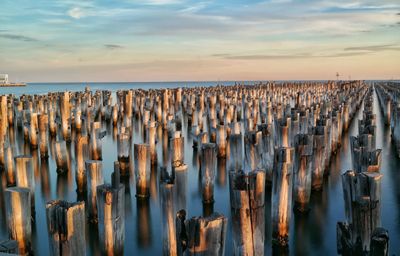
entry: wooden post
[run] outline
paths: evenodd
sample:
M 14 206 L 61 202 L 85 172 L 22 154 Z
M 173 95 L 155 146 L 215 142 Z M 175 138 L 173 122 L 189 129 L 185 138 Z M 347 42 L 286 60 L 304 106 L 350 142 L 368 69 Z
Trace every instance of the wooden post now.
M 69 170 L 69 162 L 67 150 L 66 143 L 65 141 L 59 141 L 55 144 L 56 162 L 57 170 L 56 170 L 58 174 L 63 174 L 68 172 Z
M 182 137 L 180 132 L 177 133 L 175 137 L 170 139 L 171 151 L 171 166 L 174 167 L 181 166 L 184 162 L 184 153 L 185 155 L 184 146 L 184 137 Z
M 80 256 L 86 255 L 85 223 L 85 206 L 84 202 L 69 203 L 65 201 L 57 200 L 56 201 L 52 201 L 46 204 L 46 210 L 47 224 L 50 240 L 50 254 L 60 256 L 70 255 L 71 256 Z
M 261 156 L 262 148 L 261 150 L 262 144 L 262 132 L 250 131 L 246 131 L 244 137 L 245 153 L 243 170 L 247 172 L 262 168 L 261 167 Z
M 272 174 L 274 158 L 274 144 L 272 130 L 272 125 L 268 124 L 260 124 L 259 126 L 258 124 L 258 129 L 261 133 L 262 140 L 261 145 L 261 167 L 265 170 L 266 178 L 267 182 L 272 182 Z
M 97 186 L 104 184 L 103 172 L 102 167 L 102 161 L 94 160 L 88 160 L 85 162 L 86 168 L 87 177 L 88 193 L 88 210 L 89 220 L 93 222 L 97 222 L 98 218 L 97 207 Z
M 48 115 L 46 114 L 41 114 L 38 116 L 39 128 L 39 137 L 40 153 L 40 157 L 43 158 L 47 158 L 49 157 L 48 152 L 48 141 L 47 137 L 48 131 L 47 132 L 48 122 Z
M 136 197 L 141 198 L 146 198 L 149 196 L 150 176 L 151 168 L 150 153 L 150 149 L 149 144 L 134 144 L 134 160 L 136 180 Z
M 177 249 L 177 240 L 175 228 L 175 217 L 174 215 L 176 207 L 175 203 L 174 192 L 176 185 L 174 182 L 174 177 L 169 176 L 165 169 L 164 170 L 165 173 L 162 173 L 160 183 L 161 205 L 162 225 L 163 251 L 163 255 L 178 255 Z
M 246 174 L 242 172 L 237 173 L 231 172 L 230 178 L 232 179 L 231 186 L 233 186 L 231 196 L 232 219 L 233 223 L 234 251 L 234 255 L 264 255 L 265 225 L 264 202 L 265 204 L 265 172 L 261 170 L 257 170 Z
M 221 158 L 225 158 L 226 156 L 226 152 L 227 136 L 226 132 L 225 125 L 217 125 L 217 131 L 216 129 L 217 134 L 217 138 L 216 142 L 218 147 L 218 157 Z
M 211 255 L 220 256 L 225 255 L 225 245 L 227 225 L 227 218 L 220 214 L 215 212 L 211 216 L 205 217 L 193 217 L 185 222 L 186 213 L 182 210 L 178 212 L 176 221 L 178 242 L 178 246 L 179 250 L 178 255 L 182 255 L 186 248 L 188 255 Z
M 185 163 L 181 165 L 173 168 L 173 173 L 175 177 L 175 191 L 174 189 L 176 204 L 176 209 L 187 209 L 187 193 L 188 193 L 187 189 L 187 185 L 188 167 Z
M 31 236 L 32 232 L 31 225 L 31 193 L 29 188 L 17 187 L 13 187 L 5 190 L 6 215 L 7 217 L 8 229 L 11 239 L 16 240 L 18 244 L 19 253 L 23 255 L 29 253 L 31 249 Z
M 80 136 L 77 138 L 75 150 L 76 168 L 75 177 L 77 186 L 77 190 L 78 194 L 83 194 L 87 189 L 87 181 L 86 170 L 85 161 L 88 157 L 88 137 L 86 136 Z
M 105 136 L 105 132 L 100 132 L 101 126 L 101 122 L 94 122 L 91 129 L 89 141 L 89 148 L 90 158 L 93 160 L 102 160 L 102 144 L 101 139 Z
M 371 237 L 370 248 L 370 255 L 373 256 L 388 256 L 389 254 L 389 236 L 388 231 L 383 228 L 376 228 L 373 232 Z
M 38 147 L 39 142 L 38 139 L 38 118 L 37 113 L 30 113 L 30 117 L 29 132 L 29 137 L 30 145 L 31 149 L 37 149 Z
M 123 255 L 125 238 L 125 186 L 117 181 L 113 185 L 105 184 L 97 186 L 97 201 L 99 233 L 102 252 L 105 255 Z
M 122 132 L 124 133 L 119 133 L 117 136 L 117 141 L 118 161 L 120 162 L 120 166 L 121 172 L 124 176 L 128 176 L 127 173 L 129 174 L 129 164 L 130 160 L 132 143 L 132 139 L 129 134 L 130 133 Z
M 294 208 L 299 211 L 303 212 L 307 211 L 311 193 L 312 170 L 313 142 L 313 135 L 305 134 L 299 134 L 295 136 L 295 149 L 296 153 L 294 171 Z
M 323 126 L 317 126 L 313 128 L 314 146 L 313 144 L 314 152 L 313 150 L 312 177 L 312 189 L 315 190 L 321 190 L 322 188 L 324 174 L 325 166 L 325 130 Z
M 213 143 L 205 143 L 202 145 L 201 164 L 201 169 L 202 191 L 202 197 L 204 203 L 214 203 L 214 194 L 213 196 L 214 188 L 215 169 L 216 165 L 216 145 Z
M 243 156 L 243 150 L 242 135 L 240 134 L 231 134 L 229 137 L 229 157 L 227 165 L 228 167 L 227 171 L 237 171 L 235 172 L 242 170 Z
M 31 207 L 31 211 L 33 218 L 35 215 L 35 185 L 34 178 L 33 163 L 32 156 L 23 155 L 19 155 L 14 158 L 15 159 L 16 181 L 17 186 L 23 188 L 28 188 L 30 191 L 30 195 L 31 199 L 30 203 Z
M 280 147 L 275 150 L 272 190 L 272 238 L 274 243 L 283 246 L 287 246 L 289 237 L 289 226 L 292 209 L 291 207 L 292 203 L 292 178 L 294 155 L 294 148 L 284 148 Z
M 15 179 L 16 173 L 14 159 L 14 149 L 11 145 L 7 145 L 9 146 L 5 147 L 5 157 L 6 173 L 7 185 L 8 187 L 15 186 L 16 182 L 16 177 Z

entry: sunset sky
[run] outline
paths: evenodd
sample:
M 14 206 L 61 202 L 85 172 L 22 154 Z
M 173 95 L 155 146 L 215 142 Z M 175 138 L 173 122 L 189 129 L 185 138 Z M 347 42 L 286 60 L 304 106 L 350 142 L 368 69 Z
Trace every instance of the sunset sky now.
M 322 79 L 336 79 L 336 71 L 344 79 L 400 79 L 400 1 L 330 1 L 308 0 L 295 1 L 285 0 L 259 1 L 237 0 L 210 1 L 160 0 L 122 0 L 118 1 L 102 0 L 97 1 L 85 0 L 1 0 L 0 11 L 0 73 L 8 73 L 12 81 L 38 82 L 97 81 L 158 81 L 237 80 Z

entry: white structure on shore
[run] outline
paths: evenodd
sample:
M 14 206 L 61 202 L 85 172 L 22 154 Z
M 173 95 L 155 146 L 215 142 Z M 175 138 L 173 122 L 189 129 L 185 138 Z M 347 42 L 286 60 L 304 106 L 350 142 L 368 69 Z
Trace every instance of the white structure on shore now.
M 8 78 L 8 74 L 0 74 L 0 84 L 8 84 L 9 83 Z

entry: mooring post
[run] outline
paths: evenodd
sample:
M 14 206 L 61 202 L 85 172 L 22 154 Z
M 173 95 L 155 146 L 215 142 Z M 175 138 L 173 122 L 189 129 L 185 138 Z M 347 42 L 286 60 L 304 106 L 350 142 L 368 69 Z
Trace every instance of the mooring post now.
M 69 203 L 65 201 L 58 200 L 52 201 L 46 204 L 46 210 L 47 224 L 50 241 L 50 254 L 58 256 L 81 256 L 86 255 L 86 246 L 85 223 L 85 206 L 84 202 Z
M 96 160 L 86 160 L 85 164 L 86 168 L 87 179 L 88 193 L 88 212 L 89 220 L 93 222 L 97 222 L 98 218 L 97 207 L 97 186 L 104 184 L 104 180 L 102 166 L 102 161 Z
M 20 155 L 15 157 L 16 183 L 17 187 L 26 188 L 30 189 L 30 194 L 31 202 L 30 200 L 31 212 L 33 218 L 35 215 L 35 183 L 34 178 L 33 161 L 32 156 L 24 155 Z
M 150 148 L 149 144 L 134 144 L 134 166 L 136 178 L 136 197 L 141 198 L 147 198 L 149 195 L 150 177 L 151 167 Z

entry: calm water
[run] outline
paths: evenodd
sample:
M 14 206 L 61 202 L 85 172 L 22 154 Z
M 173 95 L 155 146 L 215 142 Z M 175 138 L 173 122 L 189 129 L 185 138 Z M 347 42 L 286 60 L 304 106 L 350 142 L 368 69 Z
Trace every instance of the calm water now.
M 332 162 L 329 169 L 330 174 L 326 179 L 322 192 L 312 194 L 311 203 L 311 211 L 305 216 L 292 215 L 289 251 L 291 255 L 336 255 L 336 222 L 345 220 L 343 195 L 340 174 L 351 168 L 351 160 L 349 140 L 348 135 L 358 135 L 357 119 L 361 119 L 362 107 L 353 120 L 348 132 L 343 136 L 342 147 L 337 155 L 332 157 Z M 151 197 L 148 205 L 137 204 L 135 196 L 135 187 L 133 174 L 127 182 L 126 199 L 126 220 L 125 255 L 162 255 L 162 231 L 158 190 L 158 179 L 157 172 L 153 169 L 151 182 L 152 184 Z M 77 201 L 75 178 L 75 170 L 74 147 L 68 148 L 72 161 L 72 169 L 66 177 L 57 176 L 54 156 L 50 155 L 48 165 L 41 163 L 38 152 L 30 152 L 34 157 L 36 212 L 36 221 L 33 227 L 33 244 L 37 255 L 48 255 L 49 251 L 46 221 L 45 216 L 45 203 L 52 199 L 63 199 L 69 201 Z M 390 240 L 390 254 L 400 255 L 400 161 L 396 156 L 391 140 L 389 128 L 384 126 L 375 93 L 374 98 L 374 110 L 377 115 L 377 148 L 383 148 L 381 172 L 384 176 L 382 182 L 382 226 L 389 230 Z M 188 191 L 187 196 L 188 216 L 202 215 L 203 209 L 198 178 L 198 160 L 191 149 L 192 140 L 184 125 L 183 129 L 185 140 L 185 162 L 188 166 Z M 168 87 L 193 86 L 213 86 L 215 82 L 173 82 L 169 83 L 90 83 L 91 90 L 104 89 L 115 91 L 119 89 L 140 88 L 144 89 Z M 220 161 L 216 177 L 214 194 L 215 198 L 214 210 L 221 213 L 230 218 L 229 190 L 228 177 L 224 167 L 224 163 Z M 18 95 L 25 93 L 34 94 L 42 94 L 51 91 L 62 91 L 67 90 L 74 91 L 83 90 L 86 84 L 68 83 L 61 84 L 31 84 L 21 88 L 0 88 L 0 94 L 12 93 Z M 112 126 L 105 126 L 108 135 L 102 140 L 103 146 L 103 171 L 106 182 L 111 182 L 111 174 L 113 170 L 113 163 L 117 158 L 117 145 L 113 132 Z M 266 255 L 271 255 L 270 197 L 271 193 L 269 187 L 266 193 L 266 238 L 265 249 Z M 88 255 L 99 255 L 96 228 L 87 225 Z M 0 240 L 8 237 L 5 220 L 3 191 L 0 185 Z M 226 245 L 226 255 L 232 255 L 232 239 L 231 228 L 229 224 Z M 136 124 L 134 134 L 134 143 L 142 143 L 141 128 Z M 157 138 L 158 162 L 162 161 L 161 139 Z M 23 141 L 16 141 L 17 149 L 16 155 L 23 152 Z M 4 173 L 1 173 L 2 183 L 6 183 Z M 234 84 L 234 82 L 218 82 L 225 85 Z M 19 133 L 15 130 L 16 137 L 22 138 Z

